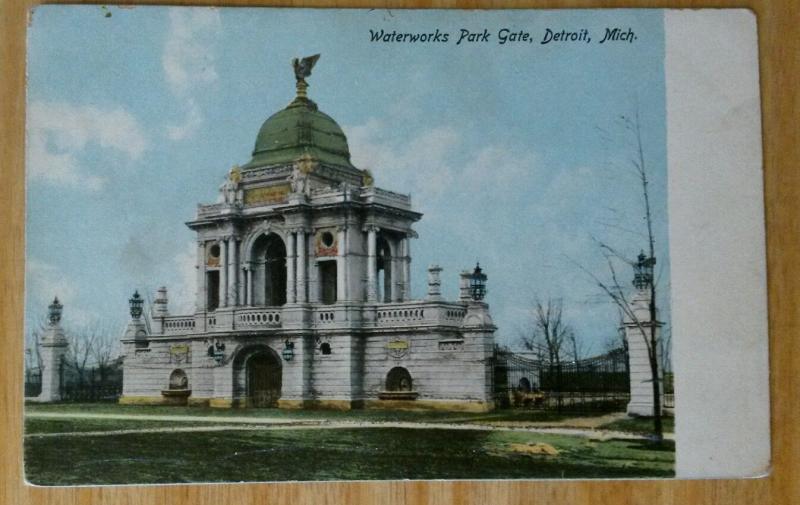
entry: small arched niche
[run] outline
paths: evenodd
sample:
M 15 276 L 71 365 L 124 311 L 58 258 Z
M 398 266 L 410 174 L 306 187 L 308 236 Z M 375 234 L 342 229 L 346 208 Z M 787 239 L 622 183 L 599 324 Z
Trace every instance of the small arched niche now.
M 385 389 L 379 396 L 380 399 L 389 400 L 413 400 L 417 398 L 418 394 L 413 388 L 413 379 L 407 369 L 403 367 L 394 367 L 387 374 L 385 382 Z

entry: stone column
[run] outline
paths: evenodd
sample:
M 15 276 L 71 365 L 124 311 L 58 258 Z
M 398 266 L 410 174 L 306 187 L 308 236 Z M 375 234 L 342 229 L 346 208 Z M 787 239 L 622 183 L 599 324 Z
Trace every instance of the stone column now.
M 249 265 L 246 271 L 247 277 L 247 304 L 251 306 L 254 305 L 254 278 L 252 265 Z
M 390 290 L 391 294 L 391 302 L 397 302 L 402 301 L 402 285 L 403 283 L 401 267 L 401 257 L 402 253 L 400 240 L 396 240 L 393 245 L 395 245 L 393 249 L 394 253 L 391 258 L 391 286 Z
M 227 306 L 227 282 L 228 274 L 228 256 L 227 251 L 228 242 L 225 238 L 219 241 L 220 249 L 220 263 L 219 269 L 220 273 L 219 294 L 219 304 L 221 308 Z
M 650 332 L 654 329 L 656 333 L 656 341 L 658 341 L 660 330 L 662 323 L 658 321 L 651 321 L 649 309 L 650 295 L 649 286 L 636 292 L 629 303 L 633 317 L 628 313 L 623 320 L 623 328 L 628 346 L 630 381 L 630 401 L 627 407 L 627 413 L 632 416 L 653 416 L 655 412 L 653 390 L 653 375 L 650 367 L 648 347 L 647 343 L 650 339 Z M 662 386 L 660 390 L 662 413 L 664 396 L 663 385 L 663 371 L 659 368 L 659 376 L 657 380 L 661 381 Z
M 205 263 L 205 243 L 202 241 L 198 241 L 197 256 L 197 265 L 196 263 L 197 274 L 196 310 L 199 312 L 206 310 L 206 289 L 205 282 L 206 278 Z
M 367 301 L 374 304 L 377 300 L 377 263 L 376 252 L 377 248 L 376 239 L 378 228 L 374 226 L 367 226 L 367 250 L 368 254 L 367 263 Z
M 239 273 L 238 273 L 240 281 L 239 286 L 239 305 L 248 305 L 247 296 L 247 267 L 239 266 Z
M 50 308 L 49 325 L 40 342 L 42 359 L 41 380 L 42 389 L 36 400 L 42 402 L 60 401 L 61 397 L 61 382 L 63 375 L 62 362 L 68 348 L 68 343 L 60 325 L 61 307 L 56 297 Z
M 238 295 L 238 274 L 239 252 L 239 240 L 235 237 L 231 237 L 228 242 L 229 246 L 229 255 L 227 267 L 228 273 L 228 305 L 232 306 L 236 306 L 239 304 Z
M 296 299 L 296 285 L 295 262 L 296 253 L 295 246 L 295 235 L 294 231 L 290 231 L 287 237 L 287 253 L 286 264 L 287 272 L 286 303 L 295 303 Z
M 338 246 L 336 262 L 337 260 L 337 301 L 340 302 L 346 300 L 346 274 L 345 270 L 346 266 L 346 228 L 343 226 L 338 229 L 337 245 Z
M 308 301 L 307 292 L 307 268 L 306 264 L 307 260 L 307 253 L 306 230 L 301 228 L 297 232 L 297 303 L 305 303 Z
M 405 236 L 402 240 L 402 258 L 401 258 L 403 270 L 401 296 L 402 301 L 406 301 L 410 300 L 411 296 L 410 265 L 411 261 L 410 248 L 410 236 Z

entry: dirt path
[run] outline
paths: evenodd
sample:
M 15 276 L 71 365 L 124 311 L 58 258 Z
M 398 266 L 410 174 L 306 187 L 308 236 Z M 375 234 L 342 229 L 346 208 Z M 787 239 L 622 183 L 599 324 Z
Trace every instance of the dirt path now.
M 53 419 L 91 419 L 219 423 L 208 426 L 170 426 L 166 427 L 99 431 L 51 433 L 37 433 L 25 434 L 26 438 L 112 436 L 130 434 L 193 432 L 237 431 L 252 431 L 298 429 L 357 429 L 380 428 L 417 429 L 468 430 L 477 431 L 508 431 L 577 436 L 598 440 L 619 439 L 640 440 L 648 438 L 642 435 L 618 431 L 598 430 L 591 427 L 548 427 L 482 424 L 433 423 L 426 422 L 332 421 L 317 419 L 289 420 L 285 419 L 267 418 L 198 416 L 138 415 L 82 413 L 40 413 L 28 413 L 26 417 Z M 609 422 L 604 415 L 596 425 Z M 665 439 L 673 439 L 672 434 L 665 434 Z
M 577 417 L 558 420 L 546 421 L 510 421 L 486 419 L 463 420 L 483 425 L 489 425 L 499 427 L 519 427 L 542 428 L 556 428 L 560 427 L 584 429 L 596 429 L 601 426 L 627 417 L 625 413 L 613 413 L 597 417 Z

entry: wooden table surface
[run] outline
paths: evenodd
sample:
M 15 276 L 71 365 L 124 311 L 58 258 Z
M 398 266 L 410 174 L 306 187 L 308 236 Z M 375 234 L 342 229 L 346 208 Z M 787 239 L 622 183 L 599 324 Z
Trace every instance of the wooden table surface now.
M 797 351 L 800 299 L 797 267 L 800 236 L 800 144 L 797 133 L 800 122 L 798 99 L 800 84 L 800 4 L 797 0 L 615 1 L 568 0 L 470 1 L 441 1 L 411 0 L 383 2 L 372 0 L 317 1 L 291 0 L 267 4 L 283 6 L 429 8 L 680 7 L 751 7 L 758 15 L 759 28 L 768 256 L 773 465 L 770 477 L 760 479 L 688 481 L 454 481 L 304 483 L 53 488 L 28 487 L 22 480 L 22 426 L 24 231 L 24 108 L 26 12 L 33 2 L 0 0 L 0 118 L 0 221 L 5 231 L 0 246 L 0 333 L 2 345 L 0 359 L 0 505 L 89 504 L 101 503 L 198 505 L 203 504 L 321 504 L 336 503 L 407 504 L 448 503 L 493 505 L 506 503 L 567 504 L 719 505 L 800 503 L 800 425 L 798 421 L 800 362 Z M 235 5 L 265 5 L 254 2 L 237 1 Z M 235 3 L 193 2 L 221 5 Z

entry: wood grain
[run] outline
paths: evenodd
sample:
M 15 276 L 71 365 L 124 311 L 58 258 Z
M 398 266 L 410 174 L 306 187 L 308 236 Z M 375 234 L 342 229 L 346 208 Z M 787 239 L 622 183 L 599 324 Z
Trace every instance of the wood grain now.
M 608 504 L 791 504 L 800 501 L 798 395 L 800 363 L 796 352 L 800 319 L 800 276 L 795 265 L 800 262 L 797 245 L 800 238 L 800 143 L 797 139 L 800 68 L 800 3 L 795 0 L 770 1 L 766 0 L 647 1 L 521 0 L 504 2 L 487 0 L 442 1 L 408 0 L 380 2 L 373 0 L 282 0 L 268 4 L 286 6 L 410 8 L 674 7 L 751 7 L 757 14 L 759 23 L 768 257 L 773 463 L 772 475 L 763 479 L 688 481 L 456 481 L 246 484 L 59 488 L 39 488 L 25 485 L 22 478 L 22 425 L 24 233 L 24 122 L 25 36 L 27 12 L 32 2 L 0 0 L 0 176 L 0 222 L 5 233 L 0 248 L 0 332 L 3 344 L 0 365 L 0 504 L 19 505 L 69 504 L 84 505 L 101 503 L 198 505 L 203 504 L 290 503 L 295 505 L 338 503 L 409 504 L 446 503 L 469 504 Z M 216 3 L 227 5 L 265 5 L 241 1 Z

